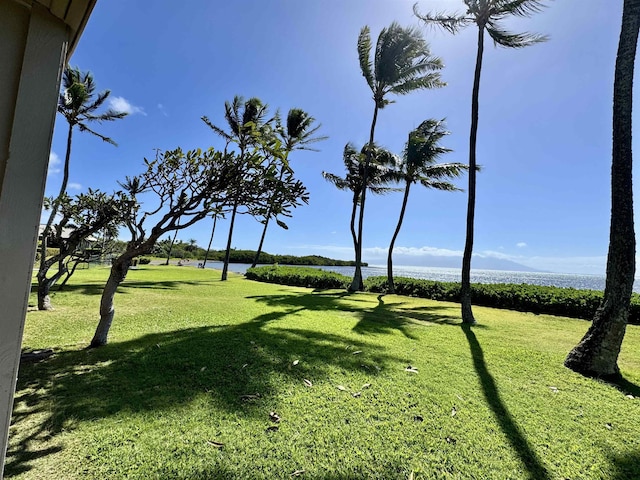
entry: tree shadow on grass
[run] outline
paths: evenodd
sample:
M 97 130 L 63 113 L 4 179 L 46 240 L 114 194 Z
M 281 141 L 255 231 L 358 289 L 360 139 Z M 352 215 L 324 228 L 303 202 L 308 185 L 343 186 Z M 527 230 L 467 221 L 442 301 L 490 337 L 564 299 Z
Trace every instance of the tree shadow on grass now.
M 640 452 L 630 452 L 623 454 L 610 456 L 609 458 L 612 468 L 608 478 L 612 480 L 625 480 L 637 478 L 640 474 Z
M 543 480 L 552 478 L 536 453 L 528 442 L 525 435 L 520 428 L 501 399 L 498 387 L 486 364 L 483 351 L 470 325 L 462 324 L 461 326 L 469 344 L 474 367 L 479 378 L 485 399 L 511 446 L 522 462 L 532 480 Z
M 387 334 L 395 331 L 399 331 L 408 338 L 415 340 L 416 336 L 411 333 L 411 328 L 420 322 L 433 323 L 460 324 L 459 316 L 447 314 L 443 307 L 435 306 L 407 307 L 404 301 L 391 301 L 385 302 L 382 294 L 377 296 L 378 303 L 373 307 L 369 306 L 370 300 L 342 291 L 315 290 L 311 293 L 293 294 L 289 291 L 280 295 L 249 296 L 247 298 L 262 302 L 271 307 L 285 309 L 278 312 L 271 312 L 265 315 L 271 317 L 278 318 L 282 316 L 295 314 L 303 310 L 322 311 L 339 311 L 352 314 L 359 320 L 352 330 L 361 334 Z M 357 303 L 367 304 L 362 306 Z
M 138 288 L 147 289 L 170 290 L 177 289 L 183 286 L 201 286 L 216 283 L 210 280 L 204 281 L 200 280 L 194 281 L 149 281 L 125 280 L 118 288 L 118 293 L 127 293 L 127 289 Z M 54 287 L 51 292 L 54 295 L 60 292 L 64 292 L 75 293 L 85 295 L 101 295 L 104 287 L 104 283 L 87 283 L 85 284 L 67 284 L 61 289 Z M 37 293 L 37 283 L 33 283 L 31 287 L 31 293 Z
M 283 313 L 259 316 L 243 324 L 193 328 L 146 335 L 130 341 L 111 343 L 98 349 L 62 351 L 42 363 L 24 365 L 20 370 L 12 425 L 16 433 L 8 451 L 5 475 L 10 476 L 29 470 L 31 460 L 56 452 L 58 447 L 51 448 L 49 440 L 64 430 L 71 430 L 77 422 L 100 419 L 125 411 L 129 412 L 160 411 L 185 404 L 202 395 L 208 396 L 215 407 L 257 418 L 264 415 L 259 403 L 284 389 L 283 384 L 304 386 L 303 380 L 307 378 L 318 384 L 327 378 L 329 368 L 338 367 L 347 370 L 366 370 L 371 376 L 377 373 L 375 366 L 383 366 L 392 361 L 401 361 L 388 355 L 381 348 L 341 336 L 309 330 L 266 325 L 282 318 Z M 366 358 L 354 357 L 345 347 L 350 345 L 369 352 Z M 260 394 L 260 400 L 245 402 L 242 396 Z M 299 365 L 291 369 L 291 361 L 301 359 Z

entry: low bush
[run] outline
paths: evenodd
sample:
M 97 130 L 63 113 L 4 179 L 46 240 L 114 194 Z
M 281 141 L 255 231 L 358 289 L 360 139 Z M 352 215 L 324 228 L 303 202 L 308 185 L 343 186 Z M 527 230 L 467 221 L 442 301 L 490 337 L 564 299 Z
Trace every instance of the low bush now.
M 145 265 L 150 264 L 151 260 L 150 258 L 146 257 L 140 257 L 138 261 L 139 264 L 141 265 Z
M 472 284 L 472 300 L 475 305 L 542 314 L 546 314 L 585 319 L 592 319 L 603 297 L 603 292 L 599 291 L 524 284 Z M 269 266 L 247 270 L 247 278 L 271 283 L 318 288 L 347 288 L 350 283 L 350 278 L 336 273 L 309 268 Z M 444 282 L 401 277 L 395 277 L 395 294 L 441 301 L 459 302 L 460 294 L 460 283 Z M 387 277 L 368 277 L 365 281 L 365 291 L 377 293 L 388 293 Z M 628 323 L 640 325 L 640 295 L 633 293 Z
M 248 279 L 270 283 L 322 289 L 339 288 L 347 288 L 350 282 L 350 278 L 337 273 L 312 268 L 277 266 L 273 265 L 253 268 L 248 269 L 245 275 Z

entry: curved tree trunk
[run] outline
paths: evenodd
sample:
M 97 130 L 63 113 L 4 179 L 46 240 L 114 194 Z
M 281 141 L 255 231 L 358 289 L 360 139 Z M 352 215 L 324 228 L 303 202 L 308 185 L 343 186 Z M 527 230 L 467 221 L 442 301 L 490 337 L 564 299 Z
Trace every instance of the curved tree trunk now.
M 228 267 L 230 258 L 230 254 L 232 242 L 232 238 L 235 220 L 238 204 L 238 200 L 236 199 L 233 207 L 227 244 L 225 254 L 223 268 L 221 277 L 221 281 L 227 281 Z
M 103 290 L 100 306 L 100 320 L 90 345 L 90 349 L 106 345 L 109 331 L 115 314 L 114 303 L 114 298 L 117 288 L 125 279 L 131 265 L 132 257 L 128 255 L 119 258 L 115 261 L 111 268 L 110 274 Z
M 399 218 L 396 228 L 389 246 L 387 264 L 388 290 L 392 294 L 395 290 L 393 275 L 393 271 L 392 256 L 395 243 L 396 240 L 401 228 L 408 200 L 410 190 L 411 182 L 407 180 L 404 194 L 403 201 Z
M 53 309 L 48 295 L 51 285 L 47 286 L 43 285 L 43 282 L 46 283 L 46 276 L 48 268 L 46 267 L 47 239 L 59 208 L 60 199 L 66 191 L 69 177 L 69 171 L 71 147 L 72 143 L 73 125 L 69 125 L 62 184 L 58 195 L 52 204 L 50 214 L 42 234 L 41 245 L 40 263 L 37 276 L 38 284 L 38 310 L 49 310 Z M 41 290 L 47 294 L 40 295 Z
M 622 26 L 616 61 L 614 85 L 612 166 L 611 172 L 612 199 L 609 249 L 608 253 L 606 285 L 602 303 L 596 313 L 591 326 L 581 341 L 568 355 L 564 364 L 569 368 L 584 375 L 603 377 L 618 377 L 620 373 L 617 360 L 625 333 L 635 272 L 635 238 L 633 212 L 632 167 L 632 99 L 634 66 L 640 22 L 640 0 L 625 0 L 623 9 Z
M 177 238 L 178 230 L 176 230 L 169 246 L 167 257 L 165 264 L 165 265 L 169 265 L 171 256 L 172 249 L 176 239 Z
M 210 238 L 203 262 L 202 267 L 202 268 L 206 268 L 206 263 L 208 259 L 209 252 L 211 248 L 212 243 L 214 236 L 217 220 L 218 216 L 214 214 L 214 221 Z
M 354 246 L 354 252 L 357 256 L 358 245 L 358 241 L 355 229 L 355 221 L 357 209 L 359 193 L 354 193 L 352 210 L 350 222 L 350 229 Z
M 363 222 L 366 197 L 369 167 L 374 139 L 375 128 L 377 120 L 378 108 L 377 102 L 375 103 L 374 112 L 370 132 L 369 146 L 366 157 L 361 192 L 361 198 L 359 216 L 357 242 L 355 263 L 356 262 L 354 277 L 348 291 L 352 292 L 364 290 L 361 267 L 362 259 Z
M 476 322 L 472 312 L 470 275 L 474 236 L 475 199 L 476 195 L 476 151 L 479 109 L 479 92 L 484 44 L 484 25 L 480 25 L 478 32 L 478 40 L 477 55 L 472 96 L 471 122 L 469 151 L 468 198 L 465 245 L 462 263 L 461 294 L 461 308 L 462 320 L 464 324 L 475 324 Z
M 267 215 L 262 233 L 257 251 L 251 266 L 250 268 L 254 268 L 257 264 L 261 253 L 269 222 L 271 213 L 271 209 L 269 207 L 267 214 Z

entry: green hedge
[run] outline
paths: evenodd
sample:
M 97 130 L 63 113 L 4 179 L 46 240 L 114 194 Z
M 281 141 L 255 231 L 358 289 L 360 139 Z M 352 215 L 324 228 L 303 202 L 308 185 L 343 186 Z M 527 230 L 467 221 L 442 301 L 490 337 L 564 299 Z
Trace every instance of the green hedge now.
M 586 319 L 592 319 L 602 299 L 603 292 L 599 291 L 524 284 L 472 284 L 472 300 L 475 305 L 514 310 L 539 314 L 547 314 Z M 246 274 L 247 278 L 254 280 L 296 286 L 316 288 L 348 288 L 351 278 L 337 273 L 308 268 L 270 266 L 249 269 Z M 402 277 L 395 277 L 395 294 L 431 299 L 439 301 L 459 302 L 461 284 L 453 282 L 443 282 Z M 388 293 L 387 277 L 368 277 L 364 282 L 366 291 L 378 293 Z M 640 296 L 634 292 L 631 301 L 629 323 L 640 324 Z

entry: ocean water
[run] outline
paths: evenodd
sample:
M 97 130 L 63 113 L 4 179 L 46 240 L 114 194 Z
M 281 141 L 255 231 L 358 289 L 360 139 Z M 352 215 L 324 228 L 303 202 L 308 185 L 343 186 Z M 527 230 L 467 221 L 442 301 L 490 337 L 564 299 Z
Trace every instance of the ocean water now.
M 471 270 L 471 283 L 502 283 L 527 284 L 547 286 L 567 287 L 581 289 L 604 290 L 605 284 L 605 275 L 566 274 L 556 273 L 486 270 Z M 460 270 L 456 269 L 435 267 L 401 266 L 394 266 L 394 275 L 414 278 L 452 282 L 460 282 Z M 386 266 L 371 265 L 362 269 L 363 277 L 386 275 Z M 350 276 L 354 274 L 354 267 L 328 266 L 313 267 L 335 272 Z M 244 273 L 250 264 L 230 264 L 228 270 L 239 273 Z M 207 262 L 207 268 L 222 269 L 222 262 Z M 634 285 L 634 291 L 640 293 L 640 283 L 637 279 Z

